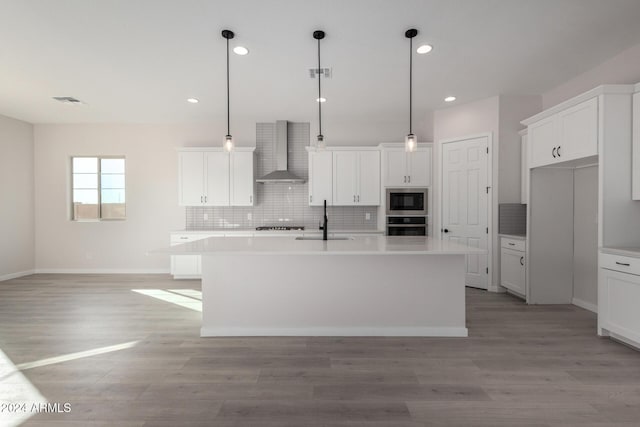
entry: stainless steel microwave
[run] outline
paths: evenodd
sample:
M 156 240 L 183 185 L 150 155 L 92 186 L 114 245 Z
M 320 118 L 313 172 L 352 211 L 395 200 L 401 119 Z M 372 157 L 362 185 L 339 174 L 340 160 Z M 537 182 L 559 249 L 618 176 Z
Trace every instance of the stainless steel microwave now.
M 388 188 L 386 191 L 386 215 L 401 215 L 405 216 L 416 215 L 428 215 L 428 188 L 406 188 L 396 189 Z

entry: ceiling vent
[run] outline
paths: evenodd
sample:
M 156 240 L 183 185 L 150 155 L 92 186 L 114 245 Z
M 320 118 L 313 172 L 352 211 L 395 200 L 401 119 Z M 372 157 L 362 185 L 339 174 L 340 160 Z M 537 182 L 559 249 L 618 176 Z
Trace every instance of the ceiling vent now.
M 321 74 L 323 78 L 331 78 L 332 76 L 332 68 L 328 67 L 316 68 L 318 67 L 308 68 L 310 78 L 316 78 L 316 75 Z
M 66 104 L 81 105 L 85 104 L 83 102 L 73 97 L 53 97 L 53 99 L 57 101 Z

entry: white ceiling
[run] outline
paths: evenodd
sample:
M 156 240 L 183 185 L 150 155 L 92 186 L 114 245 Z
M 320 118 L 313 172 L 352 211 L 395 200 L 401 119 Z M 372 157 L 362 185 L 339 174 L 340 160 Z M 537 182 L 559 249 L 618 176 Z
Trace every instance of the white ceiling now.
M 204 122 L 225 116 L 225 43 L 219 32 L 226 27 L 236 32 L 235 42 L 251 49 L 248 56 L 231 55 L 232 116 L 250 117 L 258 121 L 280 119 L 315 121 L 316 81 L 309 78 L 307 70 L 316 63 L 316 43 L 312 36 L 313 29 L 324 29 L 328 35 L 322 43 L 323 65 L 333 67 L 334 78 L 325 82 L 326 113 L 355 119 L 407 115 L 408 43 L 403 31 L 412 26 L 420 30 L 415 45 L 427 42 L 435 47 L 431 54 L 414 56 L 414 107 L 417 114 L 444 106 L 443 97 L 454 93 L 460 103 L 500 94 L 540 94 L 640 42 L 640 0 L 439 0 L 407 1 L 375 0 L 237 0 L 231 1 L 179 0 L 0 0 L 0 114 L 36 123 L 123 122 L 127 123 Z M 88 106 L 68 106 L 52 101 L 52 96 L 74 96 L 86 102 Z M 200 98 L 197 106 L 186 102 L 186 97 Z

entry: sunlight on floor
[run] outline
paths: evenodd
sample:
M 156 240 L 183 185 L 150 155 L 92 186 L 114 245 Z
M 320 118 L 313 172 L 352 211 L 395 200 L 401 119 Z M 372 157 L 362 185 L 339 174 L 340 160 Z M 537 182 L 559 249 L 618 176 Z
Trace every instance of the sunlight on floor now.
M 197 290 L 189 289 L 170 289 L 167 291 L 174 293 L 200 300 L 202 300 L 202 292 Z
M 133 341 L 129 342 L 80 352 L 72 353 L 65 355 L 48 358 L 32 362 L 25 363 L 17 365 L 17 369 L 24 370 L 59 363 L 92 356 L 116 351 L 134 347 L 139 341 Z
M 202 312 L 202 302 L 194 296 L 195 297 L 181 295 L 171 292 L 176 292 L 176 290 L 170 292 L 158 289 L 132 289 L 133 292 L 149 296 L 187 308 L 195 311 Z M 201 292 L 190 290 L 178 290 L 182 293 L 186 293 L 183 291 L 188 291 L 197 292 L 201 299 Z
M 5 354 L 0 349 L 0 403 L 9 405 L 0 412 L 0 425 L 5 426 L 18 426 L 35 413 L 29 410 L 33 404 L 47 403 L 47 400 L 40 393 L 38 389 L 28 380 Z

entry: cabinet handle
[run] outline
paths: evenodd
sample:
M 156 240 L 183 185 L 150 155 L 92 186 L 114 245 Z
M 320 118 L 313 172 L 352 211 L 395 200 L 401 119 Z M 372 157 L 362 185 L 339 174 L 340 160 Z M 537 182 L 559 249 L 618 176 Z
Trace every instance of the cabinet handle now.
M 310 195 L 309 198 L 310 203 L 311 203 L 313 199 L 312 195 Z
M 507 243 L 511 246 L 515 246 L 515 243 Z
M 408 183 L 411 183 L 411 177 L 409 174 L 408 179 Z
M 407 176 L 404 176 L 404 181 L 402 182 L 406 183 L 407 181 Z
M 207 196 L 204 196 L 204 202 L 207 203 Z
M 523 267 L 524 265 L 524 259 L 523 255 L 520 259 L 520 263 Z
M 353 198 L 353 202 L 356 202 L 356 197 L 354 194 Z
M 188 239 L 188 237 L 180 237 L 180 239 Z
M 560 150 L 561 146 L 558 146 L 556 152 L 557 152 L 557 156 L 560 157 L 561 155 Z
M 631 265 L 628 263 L 623 263 L 616 261 L 616 264 L 619 265 L 623 266 L 627 266 L 627 267 Z
M 250 195 L 250 203 L 253 203 L 253 197 L 254 196 Z
M 201 198 L 201 203 L 204 203 L 204 199 L 202 195 Z
M 358 195 L 357 198 L 357 202 L 360 202 L 360 195 Z
M 553 158 L 556 158 L 556 151 L 557 147 L 554 147 L 552 151 L 552 154 Z

